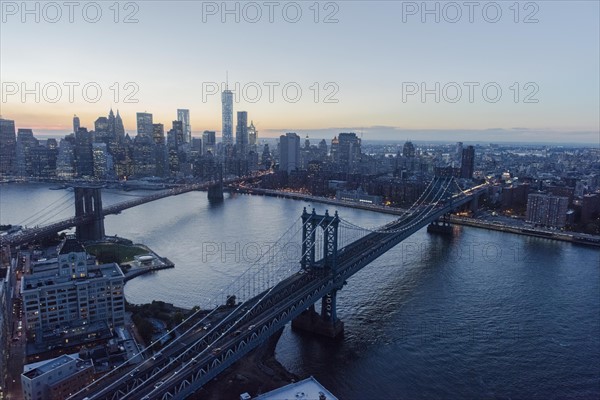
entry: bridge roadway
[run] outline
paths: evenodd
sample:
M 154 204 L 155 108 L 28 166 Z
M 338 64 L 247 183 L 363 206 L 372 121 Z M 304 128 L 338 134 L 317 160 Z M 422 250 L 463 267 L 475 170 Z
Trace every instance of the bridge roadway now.
M 370 233 L 338 251 L 336 272 L 332 274 L 318 265 L 308 273 L 297 273 L 284 280 L 271 289 L 240 305 L 225 319 L 207 331 L 197 328 L 190 333 L 179 338 L 166 348 L 156 359 L 126 375 L 95 393 L 83 393 L 75 398 L 80 399 L 86 396 L 90 399 L 182 399 L 193 393 L 247 353 L 258 346 L 286 324 L 331 291 L 342 288 L 348 278 L 411 235 L 438 218 L 470 201 L 484 189 L 478 186 L 460 196 L 456 196 L 445 205 L 429 205 L 418 208 L 410 215 L 385 225 L 380 231 Z M 170 363 L 173 357 L 179 357 L 176 362 Z
M 4 235 L 0 237 L 0 247 L 7 246 L 17 246 L 73 227 L 77 225 L 84 224 L 93 220 L 94 216 L 88 215 L 79 217 L 72 217 L 44 226 L 22 231 L 9 235 Z M 117 203 L 103 208 L 103 216 L 113 214 L 117 214 L 127 209 L 156 200 L 197 190 L 206 190 L 211 186 L 217 183 L 216 181 L 210 181 L 202 183 L 191 184 L 158 192 L 152 195 Z M 223 179 L 223 184 L 228 184 L 259 177 L 266 174 L 266 172 L 261 172 L 251 176 Z

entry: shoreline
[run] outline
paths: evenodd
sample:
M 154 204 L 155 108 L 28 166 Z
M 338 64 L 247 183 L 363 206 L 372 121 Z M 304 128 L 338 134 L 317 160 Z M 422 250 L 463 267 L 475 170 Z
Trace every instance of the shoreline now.
M 502 224 L 476 219 L 451 216 L 449 221 L 454 224 L 517 234 L 524 236 L 528 236 L 567 242 L 574 244 L 595 247 L 600 247 L 600 235 L 592 235 L 583 233 L 568 231 L 554 231 L 544 230 L 536 228 Z M 394 215 L 403 215 L 406 210 L 399 208 L 392 208 L 384 206 L 366 205 L 355 203 L 336 200 L 323 197 L 266 189 L 242 188 L 231 191 L 237 193 L 275 197 L 281 197 L 296 200 L 316 202 L 323 204 L 327 204 Z

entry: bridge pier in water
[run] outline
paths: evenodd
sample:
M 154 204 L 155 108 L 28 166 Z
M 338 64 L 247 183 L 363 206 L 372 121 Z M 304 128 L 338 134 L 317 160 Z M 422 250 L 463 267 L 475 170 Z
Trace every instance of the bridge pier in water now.
M 442 217 L 430 223 L 427 228 L 427 233 L 434 233 L 446 235 L 453 235 L 453 226 L 449 220 L 448 214 L 444 214 Z
M 330 216 L 326 210 L 325 215 L 317 215 L 314 209 L 312 213 L 308 213 L 305 208 L 302 217 L 303 224 L 302 243 L 302 256 L 301 265 L 304 270 L 323 269 L 330 273 L 334 278 L 337 267 L 338 235 L 339 218 L 336 211 L 335 216 Z M 314 304 L 297 317 L 292 320 L 292 328 L 332 338 L 342 335 L 344 330 L 344 323 L 337 318 L 336 302 L 337 291 L 341 289 L 341 284 L 321 299 L 321 314 L 317 313 Z M 317 245 L 316 238 L 318 229 L 323 229 L 323 259 L 316 262 L 315 258 Z
M 212 174 L 213 178 L 216 178 L 217 182 L 213 185 L 209 186 L 208 191 L 208 197 L 209 201 L 216 202 L 220 202 L 224 200 L 223 191 L 223 174 L 221 165 L 216 165 L 213 169 Z
M 78 241 L 83 242 L 103 239 L 105 235 L 104 222 L 104 217 L 102 209 L 101 187 L 97 186 L 74 186 L 75 204 L 75 218 L 91 217 L 91 220 L 85 223 L 76 225 L 76 236 Z

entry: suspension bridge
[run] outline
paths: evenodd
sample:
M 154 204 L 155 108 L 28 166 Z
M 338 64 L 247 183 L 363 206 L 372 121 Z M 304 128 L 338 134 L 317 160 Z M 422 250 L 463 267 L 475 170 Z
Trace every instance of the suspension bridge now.
M 123 211 L 149 202 L 198 190 L 207 190 L 209 198 L 222 198 L 223 185 L 232 184 L 242 181 L 260 178 L 266 172 L 260 172 L 249 176 L 224 179 L 221 178 L 200 183 L 182 185 L 177 187 L 157 192 L 147 196 L 135 196 L 136 198 L 103 207 L 101 195 L 101 186 L 90 184 L 79 185 L 74 187 L 74 194 L 69 192 L 18 224 L 32 226 L 32 228 L 24 229 L 15 233 L 0 236 L 0 247 L 7 246 L 16 246 L 40 239 L 74 227 L 77 229 L 77 237 L 80 241 L 97 240 L 104 238 L 104 216 L 112 214 L 118 214 Z M 55 221 L 57 217 L 70 209 L 75 209 L 75 215 Z
M 475 203 L 486 191 L 488 185 L 482 185 L 463 191 L 453 179 L 434 178 L 419 199 L 399 218 L 382 226 L 371 228 L 361 227 L 343 219 L 337 213 L 321 215 L 304 211 L 268 252 L 250 266 L 227 287 L 215 292 L 201 309 L 193 313 L 170 332 L 176 336 L 158 352 L 153 352 L 153 344 L 165 338 L 167 334 L 134 356 L 70 397 L 68 400 L 185 399 L 291 321 L 293 327 L 332 337 L 342 334 L 344 324 L 336 315 L 336 294 L 355 273 L 414 233 L 456 209 Z M 298 252 L 290 257 L 289 244 L 296 244 Z M 145 361 L 137 364 L 132 361 L 141 354 Z M 321 310 L 317 312 L 314 305 L 319 301 Z

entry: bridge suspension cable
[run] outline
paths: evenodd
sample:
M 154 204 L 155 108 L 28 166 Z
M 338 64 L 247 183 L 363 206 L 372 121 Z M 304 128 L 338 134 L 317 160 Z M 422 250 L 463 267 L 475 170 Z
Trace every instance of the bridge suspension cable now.
M 219 310 L 218 300 L 223 299 L 224 293 L 237 293 L 237 290 L 230 290 L 238 285 L 238 280 L 250 273 L 263 257 L 258 259 L 235 280 L 230 283 L 225 289 L 222 289 L 208 301 L 209 306 L 216 305 L 209 313 L 193 324 L 193 319 L 204 311 L 200 308 L 172 329 L 174 331 L 192 322 L 192 326 L 182 333 L 182 335 L 189 333 L 195 329 Z M 115 375 L 118 371 L 127 366 L 139 356 L 150 352 L 152 347 L 156 343 L 168 338 L 171 333 L 166 333 L 110 371 L 71 396 L 69 398 L 75 398 L 80 395 L 87 393 L 102 382 L 111 376 Z M 283 249 L 282 243 L 284 239 L 290 236 L 290 232 L 299 233 L 294 229 L 298 224 L 301 219 L 300 216 L 276 242 L 274 246 L 278 244 L 278 252 Z M 214 331 L 220 325 L 216 325 L 203 336 L 200 341 Z M 173 340 L 162 349 L 165 350 L 177 342 Z M 109 387 L 121 381 L 127 377 L 124 376 L 112 383 Z M 259 274 L 268 264 L 264 263 L 260 270 L 254 271 Z M 142 366 L 150 361 L 148 358 L 137 367 Z M 237 312 L 241 304 L 231 313 Z M 277 256 L 274 253 L 272 257 Z M 300 230 L 302 229 L 303 225 L 301 225 Z M 214 300 L 215 304 L 211 304 Z
M 243 321 L 246 316 L 263 301 L 269 296 L 279 283 L 285 279 L 288 275 L 283 274 L 278 277 L 277 283 L 264 292 L 262 294 L 259 300 L 251 306 L 234 322 L 214 340 L 207 345 L 196 357 L 204 355 L 210 348 L 215 346 L 219 341 L 227 337 L 233 330 L 237 328 L 239 323 Z M 205 336 L 202 338 L 197 340 L 194 344 L 190 346 L 182 353 L 176 357 L 149 378 L 147 379 L 149 380 L 158 375 L 172 364 L 176 364 L 180 358 L 184 357 L 194 346 L 202 342 Z M 301 255 L 300 259 L 301 259 L 310 252 L 315 245 L 320 242 L 316 241 L 312 242 L 310 247 Z M 320 231 L 322 230 L 318 230 L 320 223 L 324 221 L 325 216 L 318 225 L 316 224 L 303 243 L 304 244 L 315 230 Z M 188 362 L 184 361 L 178 371 L 184 369 L 194 362 L 191 358 Z M 165 380 L 163 380 L 163 385 L 176 377 L 176 373 L 174 373 Z M 243 306 L 242 302 L 237 308 L 228 315 L 232 316 Z M 227 317 L 222 319 L 220 323 L 210 331 L 214 330 L 227 319 Z M 334 221 L 332 220 L 322 231 L 326 231 Z M 290 263 L 286 272 L 290 273 L 293 267 Z M 281 270 L 287 265 L 283 264 L 280 268 Z M 125 399 L 130 395 L 128 394 L 121 398 Z M 149 394 L 150 397 L 156 389 Z
M 359 230 L 364 232 L 373 233 L 387 233 L 392 234 L 402 232 L 418 224 L 427 217 L 428 213 L 438 205 L 441 200 L 442 200 L 453 180 L 452 178 L 443 187 L 443 183 L 439 185 L 438 190 L 432 199 L 433 203 L 428 204 L 424 206 L 422 204 L 416 207 L 417 213 L 406 214 L 402 217 L 382 226 L 374 228 L 369 228 L 363 227 L 341 218 L 341 220 L 346 228 Z M 404 221 L 408 221 L 408 225 L 398 225 Z M 426 200 L 424 197 L 422 203 Z
M 35 213 L 31 215 L 24 220 L 18 223 L 17 225 L 23 225 L 21 226 L 27 225 L 36 224 L 35 221 L 40 218 L 44 215 L 54 210 L 48 210 L 52 207 L 57 203 L 62 201 L 61 205 L 56 207 L 61 207 L 65 203 L 64 199 L 68 197 L 72 199 L 72 194 L 68 192 L 43 208 Z

